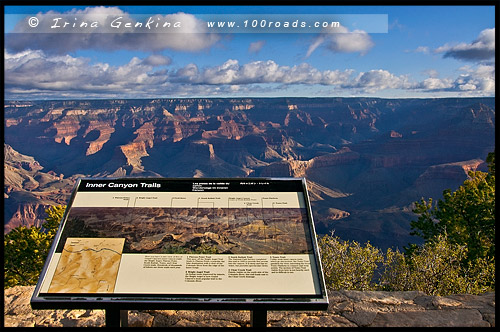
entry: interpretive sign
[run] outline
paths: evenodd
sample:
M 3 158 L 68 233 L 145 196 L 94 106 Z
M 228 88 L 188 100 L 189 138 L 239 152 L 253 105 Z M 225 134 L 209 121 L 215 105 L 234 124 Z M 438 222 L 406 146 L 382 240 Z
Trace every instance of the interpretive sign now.
M 87 178 L 78 180 L 31 301 L 32 308 L 101 308 L 100 304 L 112 303 L 130 309 L 145 307 L 165 308 L 170 304 L 199 305 L 209 303 L 214 309 L 236 303 L 243 309 L 265 304 L 266 308 L 299 309 L 325 309 L 328 304 L 305 179 L 289 178 L 174 179 L 158 178 Z

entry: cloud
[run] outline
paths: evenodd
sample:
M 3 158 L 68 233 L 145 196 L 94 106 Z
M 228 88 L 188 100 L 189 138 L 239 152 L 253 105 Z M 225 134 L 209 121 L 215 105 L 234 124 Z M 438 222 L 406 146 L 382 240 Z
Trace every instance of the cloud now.
M 359 89 L 366 92 L 372 93 L 380 90 L 393 89 L 410 89 L 415 85 L 409 82 L 407 76 L 397 76 L 393 74 L 386 70 L 369 70 L 371 71 L 359 73 L 354 79 L 349 82 L 344 83 L 342 86 L 345 88 L 352 88 Z
M 270 83 L 293 84 L 317 84 L 326 85 L 339 84 L 348 79 L 352 72 L 352 70 L 341 71 L 337 70 L 334 71 L 328 70 L 322 72 L 306 63 L 299 64 L 292 67 L 286 66 L 281 66 L 272 60 L 262 61 L 256 61 L 241 65 L 237 60 L 229 59 L 220 66 L 209 67 L 199 70 L 195 64 L 190 64 L 185 67 L 178 70 L 175 75 L 177 82 L 187 82 L 199 84 L 257 84 Z
M 320 45 L 324 43 L 325 39 L 326 38 L 322 35 L 319 36 L 313 40 L 312 44 L 309 47 L 305 57 L 308 58 Z
M 62 56 L 48 56 L 42 51 L 26 51 L 15 54 L 5 53 L 5 77 L 4 81 L 6 94 L 16 90 L 18 94 L 24 91 L 28 94 L 67 93 L 73 91 L 83 94 L 87 93 L 104 95 L 112 93 L 118 93 L 122 94 L 133 93 L 137 87 L 152 87 L 163 84 L 167 77 L 150 74 L 154 67 L 151 63 L 153 58 L 158 62 L 158 57 L 149 57 L 143 60 L 133 57 L 127 64 L 120 66 L 113 66 L 103 63 L 91 64 L 89 59 L 72 57 L 68 55 Z
M 401 31 L 401 30 L 405 29 L 405 26 L 399 22 L 400 21 L 396 18 L 389 26 L 389 30 L 392 30 L 397 29 Z
M 439 76 L 439 72 L 437 70 L 433 69 L 429 69 L 424 71 L 423 72 L 423 73 L 428 75 L 429 77 L 434 78 L 438 77 Z
M 192 15 L 180 12 L 175 14 L 151 16 L 138 21 L 127 13 L 116 7 L 90 7 L 83 10 L 73 10 L 69 12 L 61 13 L 50 11 L 44 14 L 40 13 L 36 15 L 41 25 L 34 30 L 23 21 L 19 22 L 14 29 L 14 33 L 7 34 L 5 38 L 5 47 L 12 52 L 18 52 L 29 49 L 38 49 L 57 54 L 62 54 L 82 49 L 92 49 L 110 51 L 124 49 L 128 50 L 159 51 L 167 49 L 194 52 L 209 48 L 220 40 L 220 36 L 214 33 L 208 33 L 206 24 Z M 179 28 L 168 30 L 162 29 L 163 25 L 169 23 L 172 27 L 175 22 L 180 22 Z M 81 22 L 86 22 L 89 26 L 80 28 Z M 94 22 L 100 28 L 96 29 L 91 27 Z M 69 27 L 63 29 L 64 22 L 68 23 Z M 125 23 L 130 23 L 132 27 L 126 28 Z M 59 28 L 50 28 L 56 24 Z M 76 21 L 76 28 L 71 27 Z M 154 22 L 148 27 L 148 22 Z M 113 28 L 112 22 L 116 20 Z
M 252 42 L 250 45 L 248 49 L 248 52 L 251 53 L 256 53 L 260 52 L 260 51 L 266 43 L 266 41 L 264 41 L 260 40 L 262 41 Z
M 420 53 L 429 54 L 430 52 L 429 47 L 425 46 L 419 46 L 415 51 L 416 53 Z
M 352 95 L 372 94 L 384 90 L 397 90 L 406 94 L 413 93 L 448 93 L 467 96 L 494 95 L 495 89 L 495 67 L 490 65 L 466 66 L 459 69 L 456 77 L 438 78 L 435 70 L 428 70 L 429 77 L 419 82 L 412 81 L 407 75 L 397 75 L 385 69 L 375 69 L 363 72 L 358 72 L 352 69 L 340 70 L 320 70 L 307 63 L 290 66 L 281 65 L 272 60 L 262 61 L 252 61 L 241 65 L 236 59 L 229 59 L 219 65 L 202 67 L 192 63 L 179 68 L 171 68 L 171 61 L 168 57 L 156 54 L 144 58 L 132 57 L 128 63 L 118 66 L 112 66 L 103 62 L 94 63 L 88 58 L 65 55 L 51 55 L 39 50 L 28 50 L 16 53 L 4 52 L 4 83 L 5 99 L 109 98 L 154 98 L 168 96 L 210 96 L 253 95 L 258 94 L 266 96 L 273 92 L 282 94 L 291 91 L 315 91 L 321 87 L 333 88 L 336 93 L 348 93 Z
M 171 59 L 170 58 L 166 56 L 160 55 L 154 54 L 156 55 L 151 55 L 144 59 L 144 64 L 153 66 L 154 67 L 159 66 L 163 66 L 168 65 L 171 63 Z
M 467 66 L 460 68 L 460 73 L 456 79 L 448 78 L 441 79 L 436 77 L 430 77 L 417 84 L 414 88 L 428 92 L 432 91 L 437 92 L 466 92 L 470 95 L 487 95 L 495 93 L 495 67 L 488 65 L 480 65 L 474 68 Z
M 429 77 L 421 82 L 416 86 L 416 89 L 419 89 L 427 91 L 443 91 L 450 90 L 453 86 L 453 80 L 447 79 L 441 79 L 433 77 Z
M 454 82 L 454 86 L 455 90 L 460 91 L 465 91 L 486 92 L 495 93 L 495 67 L 490 65 L 480 65 L 476 68 L 471 68 L 467 67 L 461 68 L 462 72 L 459 76 Z
M 481 32 L 476 40 L 469 44 L 463 43 L 453 46 L 446 44 L 434 50 L 435 53 L 444 53 L 443 58 L 451 57 L 459 60 L 470 61 L 481 61 L 494 59 L 495 55 L 495 28 L 490 29 L 486 29 Z
M 340 27 L 336 28 L 331 28 L 317 36 L 310 45 L 306 54 L 307 59 L 320 45 L 325 44 L 326 48 L 335 53 L 359 53 L 362 55 L 366 54 L 374 45 L 374 44 L 371 38 L 365 31 L 359 30 L 355 30 L 351 32 L 346 27 Z

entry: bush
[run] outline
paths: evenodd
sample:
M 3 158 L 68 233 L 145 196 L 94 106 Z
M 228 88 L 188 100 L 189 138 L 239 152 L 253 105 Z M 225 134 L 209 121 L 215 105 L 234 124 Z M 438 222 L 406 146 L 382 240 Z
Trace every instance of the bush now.
M 468 282 L 467 273 L 462 269 L 461 262 L 467 254 L 466 246 L 462 246 L 450 243 L 445 235 L 439 235 L 435 241 L 426 243 L 425 245 L 415 248 L 410 256 L 405 256 L 400 253 L 388 253 L 384 273 L 381 278 L 381 284 L 385 289 L 392 290 L 415 290 L 422 291 L 429 295 L 444 295 L 466 293 Z
M 413 281 L 412 270 L 405 254 L 396 249 L 394 252 L 390 247 L 386 252 L 383 267 L 383 272 L 379 280 L 379 289 L 387 291 L 403 291 L 414 290 L 414 285 Z
M 53 240 L 58 228 L 66 206 L 54 206 L 45 210 L 48 216 L 45 218 L 46 222 L 40 227 L 33 226 L 29 228 L 22 226 L 16 228 L 4 236 L 4 287 L 6 288 L 18 285 L 35 285 L 42 270 Z
M 418 216 L 418 220 L 411 222 L 412 235 L 418 235 L 426 241 L 431 241 L 441 234 L 446 233 L 449 242 L 467 247 L 467 252 L 463 260 L 464 265 L 480 258 L 489 259 L 495 257 L 495 155 L 493 151 L 487 157 L 489 172 L 473 171 L 468 172 L 469 178 L 454 192 L 448 189 L 443 192 L 443 199 L 438 200 L 436 205 L 431 198 L 427 201 L 422 198 L 420 202 L 416 202 L 414 211 Z
M 467 254 L 467 247 L 449 242 L 448 236 L 444 234 L 436 237 L 434 241 L 430 241 L 421 246 L 414 246 L 411 255 L 407 255 L 397 250 L 388 249 L 385 254 L 368 243 L 364 247 L 354 241 L 344 241 L 337 237 L 327 235 L 319 237 L 318 241 L 325 280 L 326 287 L 333 290 L 352 290 L 421 291 L 429 295 L 435 295 L 442 296 L 454 294 L 479 294 L 489 291 L 494 291 L 495 279 L 495 268 L 494 259 L 479 258 L 465 266 L 462 263 Z
M 380 250 L 367 243 L 365 247 L 361 246 L 357 241 L 344 241 L 333 235 L 325 235 L 319 238 L 318 243 L 325 280 L 327 288 L 336 290 L 340 289 L 361 290 L 373 290 L 378 287 L 373 281 L 374 275 L 377 268 L 377 264 L 383 262 L 383 256 Z
M 425 240 L 425 246 L 421 249 L 414 245 L 407 248 L 407 255 L 410 260 L 412 269 L 424 278 L 433 278 L 434 286 L 426 285 L 427 292 L 435 292 L 439 294 L 460 293 L 471 293 L 476 294 L 495 289 L 495 184 L 495 152 L 490 152 L 487 157 L 489 173 L 474 171 L 467 172 L 469 177 L 454 193 L 450 189 L 443 191 L 443 199 L 438 200 L 437 204 L 433 204 L 432 199 L 416 202 L 414 211 L 418 216 L 418 220 L 411 222 L 412 234 L 420 236 Z M 422 287 L 425 281 L 421 280 L 418 284 Z

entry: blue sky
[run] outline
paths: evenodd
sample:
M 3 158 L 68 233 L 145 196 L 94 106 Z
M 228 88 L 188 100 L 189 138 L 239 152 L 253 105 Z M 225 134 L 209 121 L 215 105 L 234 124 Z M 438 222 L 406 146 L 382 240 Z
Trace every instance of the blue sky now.
M 132 98 L 208 97 L 261 97 L 294 96 L 301 97 L 364 96 L 390 98 L 495 96 L 495 8 L 491 6 L 207 6 L 113 6 L 93 7 L 51 6 L 5 6 L 5 99 Z M 313 14 L 320 14 L 326 19 L 339 18 L 341 28 L 318 29 L 307 33 L 285 33 L 282 26 L 254 33 L 241 33 L 233 29 L 215 32 L 207 28 L 208 15 L 221 15 L 225 19 L 231 19 L 239 14 L 267 22 L 288 17 L 309 17 Z M 109 28 L 109 22 L 116 17 L 133 24 L 154 16 L 160 23 L 179 21 L 184 33 L 164 33 L 161 27 L 151 34 L 137 28 Z M 58 21 L 97 23 L 97 28 L 48 28 L 56 17 L 62 18 Z M 385 17 L 386 33 L 368 31 L 371 14 L 379 14 Z M 356 26 L 348 25 L 342 15 L 360 15 Z M 36 18 L 37 26 L 29 27 L 29 18 Z

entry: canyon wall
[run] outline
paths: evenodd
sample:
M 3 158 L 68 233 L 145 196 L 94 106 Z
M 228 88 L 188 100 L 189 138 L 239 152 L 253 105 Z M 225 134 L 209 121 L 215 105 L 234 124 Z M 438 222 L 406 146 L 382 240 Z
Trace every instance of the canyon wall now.
M 488 170 L 484 161 L 495 146 L 495 98 L 394 99 L 360 98 L 212 98 L 204 99 L 100 100 L 35 101 L 21 102 L 9 101 L 5 103 L 5 143 L 4 228 L 6 233 L 15 226 L 43 223 L 43 208 L 53 204 L 66 204 L 77 177 L 305 177 L 308 182 L 317 232 L 324 234 L 333 230 L 341 237 L 362 242 L 368 241 L 380 247 L 403 246 L 418 240 L 408 235 L 412 204 L 421 198 L 440 198 L 444 189 L 456 189 L 466 178 L 468 170 Z

